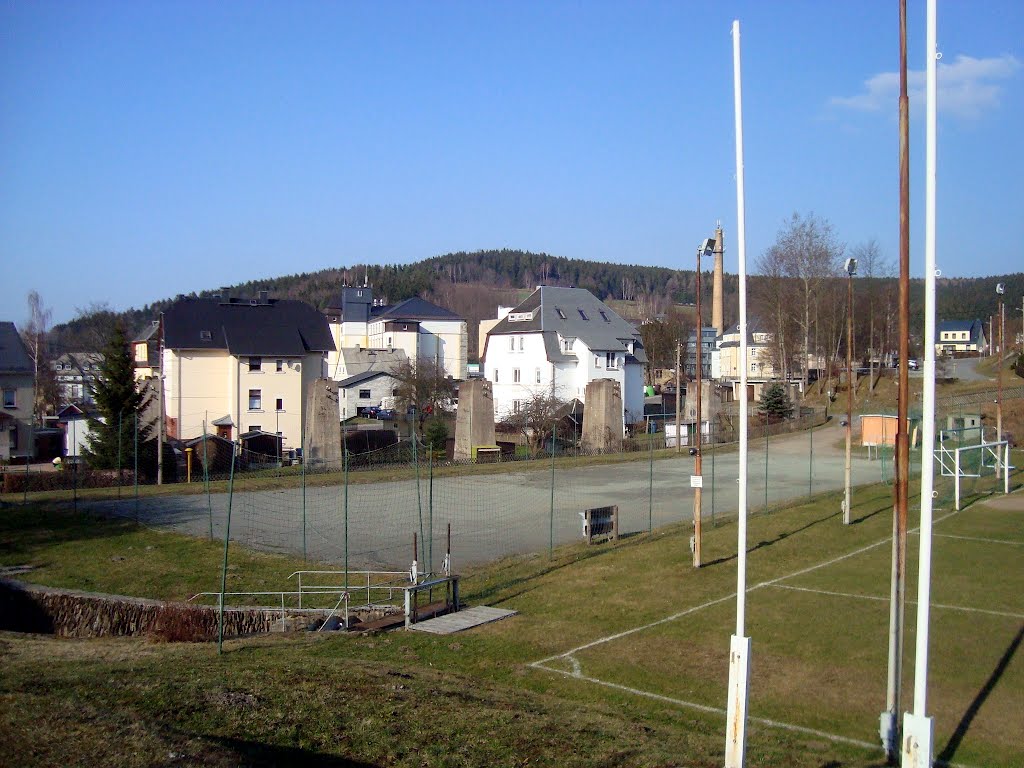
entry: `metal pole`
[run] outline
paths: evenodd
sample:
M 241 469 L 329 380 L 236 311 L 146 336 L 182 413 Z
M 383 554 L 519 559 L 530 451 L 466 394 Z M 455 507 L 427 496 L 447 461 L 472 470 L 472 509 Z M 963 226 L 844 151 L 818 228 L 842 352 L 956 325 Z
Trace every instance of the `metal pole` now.
M 428 527 L 430 535 L 427 547 L 427 564 L 428 572 L 433 574 L 432 556 L 433 546 L 433 445 L 431 444 L 428 454 Z
M 163 485 L 163 448 L 165 432 L 164 413 L 165 408 L 164 397 L 163 348 L 163 315 L 161 312 L 159 330 L 160 364 L 158 371 L 158 432 L 157 455 L 157 485 Z M 180 402 L 180 390 L 177 394 Z
M 712 438 L 710 441 L 712 445 L 711 458 L 711 511 L 712 527 L 716 528 L 715 507 L 715 455 L 717 451 L 715 446 L 717 442 L 712 434 L 708 436 Z
M 135 499 L 135 522 L 139 525 L 139 468 L 138 439 L 139 435 L 138 424 L 138 411 L 136 410 L 134 414 L 134 477 Z
M 348 590 L 349 586 L 349 457 L 349 453 L 347 448 L 343 448 L 344 498 L 343 502 L 344 506 L 343 514 L 345 547 L 344 554 L 345 578 L 345 589 Z
M 681 349 L 681 343 L 677 338 L 676 345 L 675 384 L 675 420 L 676 452 L 678 455 L 681 451 L 681 367 L 680 363 Z
M 552 430 L 551 447 L 551 472 L 550 495 L 549 530 L 549 560 L 553 555 L 553 531 L 554 509 L 555 471 L 555 443 L 557 432 L 557 426 L 553 424 Z
M 653 462 L 654 458 L 653 447 L 653 434 L 648 425 L 649 460 L 649 522 L 648 529 L 650 534 L 653 530 Z
M 905 715 L 901 766 L 905 768 L 931 768 L 933 761 L 933 720 L 926 715 L 926 706 L 929 635 L 934 472 L 933 448 L 935 437 L 935 379 L 936 241 L 936 112 L 937 78 L 936 0 L 927 1 L 926 90 L 925 299 L 925 365 L 922 402 L 923 462 L 921 481 L 921 510 L 919 566 L 913 713 Z
M 411 429 L 411 433 L 414 456 L 416 479 L 417 503 L 419 530 L 419 538 L 424 541 L 423 513 L 422 506 L 420 478 L 420 467 L 418 455 L 418 446 L 416 433 L 415 429 Z
M 697 271 L 696 278 L 697 294 L 696 301 L 697 323 L 696 346 L 696 404 L 695 463 L 694 473 L 700 479 L 702 474 L 701 440 L 702 418 L 702 323 L 701 300 L 701 247 L 697 252 Z M 701 516 L 702 488 L 698 485 L 694 490 L 694 509 L 693 513 L 694 529 L 693 568 L 700 568 L 702 563 L 701 550 L 702 539 Z
M 769 502 L 768 494 L 769 474 L 769 445 L 768 422 L 768 415 L 766 412 L 765 417 L 764 429 L 765 443 L 765 475 L 764 498 L 764 506 L 766 511 L 768 510 Z
M 814 418 L 814 411 L 812 407 L 811 414 L 811 421 L 809 431 L 809 474 L 808 495 L 809 499 L 813 497 L 813 440 Z
M 302 435 L 300 465 L 302 496 L 302 535 L 303 557 L 304 563 L 307 562 L 307 510 L 306 487 L 306 479 L 305 466 L 307 455 L 305 439 L 305 418 L 303 418 L 302 427 Z
M 851 522 L 852 507 L 851 492 L 852 440 L 853 383 L 852 354 L 853 337 L 852 316 L 853 307 L 852 270 L 848 275 L 847 347 L 847 420 L 845 432 L 844 496 L 843 509 L 843 523 L 848 526 Z
M 234 442 L 231 443 L 232 457 L 229 476 L 229 492 L 223 554 L 221 589 L 219 599 L 218 638 L 218 655 L 222 654 L 222 650 L 224 627 L 224 603 L 226 588 L 226 574 L 228 562 L 228 555 L 233 494 L 233 483 L 236 451 Z
M 905 604 L 905 576 L 910 460 L 909 441 L 909 336 L 910 254 L 909 218 L 910 210 L 909 168 L 909 108 L 907 66 L 906 0 L 899 0 L 899 65 L 900 79 L 899 102 L 899 280 L 898 307 L 899 323 L 897 429 L 895 452 L 895 466 L 894 501 L 887 678 L 886 710 L 880 714 L 880 737 L 890 765 L 898 760 L 899 746 Z M 931 446 L 922 447 L 922 458 L 931 451 Z
M 999 338 L 999 349 L 997 359 L 997 383 L 996 420 L 996 442 L 1002 441 L 1002 412 L 1003 390 L 1003 365 L 1005 357 L 1005 309 L 1002 295 L 1000 295 L 999 304 L 1000 329 Z M 1001 475 L 1000 462 L 997 461 L 996 472 L 997 480 Z
M 213 525 L 212 498 L 211 498 L 209 482 L 209 463 L 208 448 L 207 423 L 204 415 L 203 427 L 204 463 L 204 485 L 206 492 L 208 504 L 209 537 L 212 542 L 214 536 Z
M 123 412 L 119 412 L 118 417 L 118 461 L 117 465 L 118 483 L 118 500 L 121 500 L 122 484 L 122 442 Z
M 73 509 L 77 514 L 77 479 L 79 459 L 76 436 L 76 430 L 77 418 L 72 421 L 72 442 L 75 447 L 75 460 L 72 467 L 73 489 Z
M 741 374 L 738 512 L 736 630 L 730 641 L 730 654 L 725 755 L 725 768 L 742 768 L 745 756 L 745 731 L 749 686 L 749 673 L 751 642 L 745 635 L 747 494 L 747 442 L 748 434 L 747 411 L 747 308 L 746 285 L 745 219 L 740 50 L 740 27 L 738 21 L 733 21 L 734 100 L 736 140 L 737 232 L 739 267 L 739 319 Z

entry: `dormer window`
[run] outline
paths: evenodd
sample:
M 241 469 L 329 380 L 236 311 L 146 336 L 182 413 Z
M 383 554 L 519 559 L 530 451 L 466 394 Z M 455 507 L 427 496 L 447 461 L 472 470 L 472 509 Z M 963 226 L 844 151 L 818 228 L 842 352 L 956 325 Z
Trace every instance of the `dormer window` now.
M 200 341 L 212 341 L 212 332 L 208 330 L 200 330 Z

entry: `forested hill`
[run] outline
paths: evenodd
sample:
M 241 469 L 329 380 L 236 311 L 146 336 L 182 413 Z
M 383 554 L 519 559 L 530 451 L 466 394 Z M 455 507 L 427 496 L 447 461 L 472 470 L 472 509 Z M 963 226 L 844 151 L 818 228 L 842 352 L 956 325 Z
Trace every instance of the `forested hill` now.
M 509 249 L 451 253 L 404 265 L 358 265 L 264 279 L 228 286 L 234 295 L 249 296 L 266 287 L 273 297 L 301 299 L 323 310 L 344 284 L 371 284 L 375 295 L 393 303 L 418 294 L 460 313 L 470 321 L 470 353 L 475 353 L 477 321 L 494 316 L 498 303 L 514 304 L 538 284 L 584 287 L 603 300 L 636 301 L 639 313 L 648 316 L 665 311 L 671 303 L 690 305 L 696 300 L 695 270 L 598 262 Z M 1006 300 L 1019 303 L 1024 291 L 1024 272 L 1001 277 L 939 279 L 939 319 L 987 319 L 996 309 L 995 283 L 1006 282 Z M 57 351 L 100 349 L 113 323 L 121 321 L 133 335 L 175 299 L 170 298 L 141 308 L 117 312 L 101 309 L 54 328 L 52 338 Z M 738 277 L 734 274 L 724 275 L 725 321 L 732 323 L 737 315 Z M 912 285 L 912 314 L 919 329 L 923 315 L 923 281 L 915 280 Z M 702 263 L 704 274 L 702 290 L 710 321 L 711 258 Z M 190 296 L 207 296 L 219 292 L 219 286 L 204 286 Z M 1008 325 L 1014 313 L 1007 310 Z M 890 282 L 874 278 L 871 283 Z

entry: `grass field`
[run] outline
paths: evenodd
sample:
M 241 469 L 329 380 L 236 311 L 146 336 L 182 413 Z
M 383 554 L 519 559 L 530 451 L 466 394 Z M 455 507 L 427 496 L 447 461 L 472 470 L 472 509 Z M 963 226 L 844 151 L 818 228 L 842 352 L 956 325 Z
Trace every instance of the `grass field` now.
M 167 645 L 140 638 L 74 641 L 0 634 L 0 764 L 181 765 L 388 765 L 713 766 L 721 764 L 729 635 L 734 631 L 736 526 L 728 524 L 705 530 L 705 568 L 690 568 L 687 525 L 629 537 L 615 546 L 559 548 L 553 560 L 544 555 L 508 559 L 466 575 L 463 592 L 468 601 L 516 609 L 518 616 L 450 638 L 403 632 L 381 637 L 289 635 L 231 641 L 220 659 L 209 645 Z M 842 527 L 835 493 L 806 504 L 751 517 L 748 535 L 747 633 L 753 641 L 747 765 L 768 766 L 881 766 L 876 724 L 885 702 L 891 512 L 890 488 L 878 486 L 856 491 L 853 526 Z M 1018 495 L 985 498 L 959 513 L 936 510 L 928 710 L 935 719 L 936 751 L 950 765 L 1019 767 L 1024 761 L 1024 720 L 1020 715 L 1024 665 L 1018 651 L 1024 631 L 1024 501 Z M 32 581 L 153 597 L 179 598 L 197 585 L 188 573 L 218 556 L 219 546 L 116 521 L 83 519 L 66 512 L 29 508 L 0 514 L 0 565 L 35 563 Z M 911 708 L 918 538 L 910 535 L 903 708 Z M 286 558 L 254 554 L 245 571 L 269 583 L 294 565 Z M 917 497 L 911 500 L 911 526 L 917 521 Z

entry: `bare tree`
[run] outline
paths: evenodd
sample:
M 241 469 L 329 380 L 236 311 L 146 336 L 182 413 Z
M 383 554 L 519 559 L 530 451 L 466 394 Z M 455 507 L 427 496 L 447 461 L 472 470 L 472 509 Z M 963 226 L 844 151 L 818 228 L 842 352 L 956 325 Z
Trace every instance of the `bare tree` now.
M 22 336 L 33 362 L 34 376 L 33 419 L 38 422 L 40 416 L 49 413 L 55 413 L 60 401 L 60 394 L 55 373 L 51 365 L 52 357 L 49 342 L 49 326 L 53 311 L 45 307 L 39 293 L 34 290 L 29 293 L 27 298 L 29 317 L 22 331 Z
M 398 403 L 404 410 L 415 409 L 418 430 L 422 436 L 424 423 L 427 418 L 449 412 L 456 393 L 456 386 L 454 380 L 445 374 L 443 364 L 439 364 L 433 359 L 404 360 L 392 370 L 391 375 L 398 383 L 395 394 Z
M 868 393 L 869 398 L 876 382 L 875 363 L 879 356 L 875 344 L 875 331 L 876 307 L 882 306 L 881 300 L 886 300 L 885 305 L 888 311 L 890 294 L 892 286 L 891 281 L 885 281 L 885 289 L 880 296 L 876 278 L 892 277 L 895 263 L 884 258 L 876 240 L 872 238 L 852 249 L 852 256 L 858 260 L 858 271 L 868 282 L 868 307 L 867 311 L 869 327 L 868 360 L 870 373 Z
M 756 266 L 762 278 L 752 284 L 752 296 L 756 311 L 760 317 L 763 330 L 771 334 L 771 340 L 768 355 L 772 367 L 783 380 L 788 380 L 792 347 L 790 339 L 794 332 L 792 314 L 789 310 L 792 302 L 792 285 L 785 273 L 784 253 L 779 249 L 771 248 L 758 258 Z M 748 361 L 740 361 L 740 365 L 746 365 Z
M 554 426 L 558 421 L 566 416 L 569 403 L 555 394 L 548 388 L 538 388 L 529 392 L 527 396 L 517 401 L 518 409 L 506 415 L 497 427 L 505 431 L 517 431 L 523 434 L 532 456 L 539 453 L 545 439 L 554 432 Z
M 768 255 L 782 265 L 783 273 L 796 283 L 796 300 L 790 310 L 803 336 L 801 363 L 803 390 L 807 391 L 808 375 L 808 357 L 811 347 L 812 324 L 817 304 L 821 297 L 823 287 L 838 274 L 844 247 L 836 238 L 829 221 L 817 218 L 812 212 L 804 217 L 795 212 L 778 234 L 775 243 L 769 248 Z
M 678 312 L 671 312 L 662 320 L 653 320 L 643 323 L 640 327 L 641 338 L 647 358 L 645 366 L 646 384 L 654 384 L 654 370 L 661 368 L 672 368 L 675 363 L 676 344 L 683 344 L 681 355 L 685 359 L 689 333 L 691 326 Z

